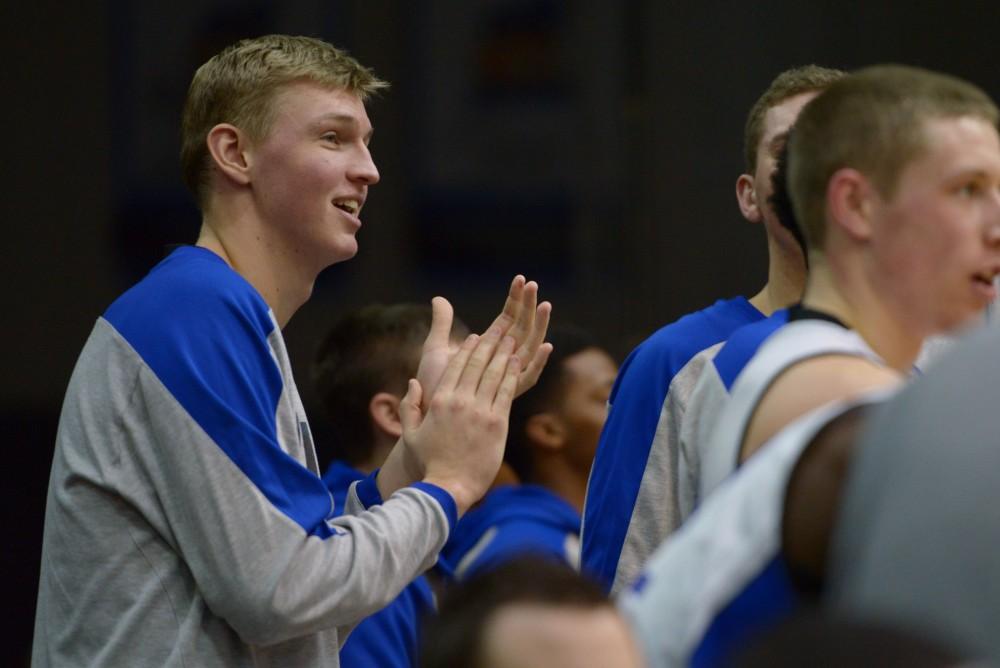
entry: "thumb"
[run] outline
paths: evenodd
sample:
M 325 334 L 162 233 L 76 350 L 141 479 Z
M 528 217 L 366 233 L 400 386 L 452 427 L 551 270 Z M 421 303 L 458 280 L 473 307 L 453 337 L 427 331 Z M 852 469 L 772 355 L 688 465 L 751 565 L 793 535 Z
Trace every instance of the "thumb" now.
M 401 400 L 399 407 L 399 415 L 402 428 L 404 434 L 411 433 L 419 427 L 422 421 L 422 416 L 420 405 L 422 394 L 422 388 L 419 382 L 415 379 L 409 379 L 407 392 Z
M 425 351 L 437 348 L 448 347 L 454 314 L 451 304 L 444 298 L 439 296 L 432 299 L 432 322 L 424 346 Z

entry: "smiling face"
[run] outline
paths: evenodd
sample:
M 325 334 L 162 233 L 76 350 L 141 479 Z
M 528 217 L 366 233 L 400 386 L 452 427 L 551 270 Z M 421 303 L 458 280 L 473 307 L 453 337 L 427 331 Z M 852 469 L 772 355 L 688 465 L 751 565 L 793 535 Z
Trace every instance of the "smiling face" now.
M 976 317 L 997 294 L 991 280 L 1000 272 L 1000 140 L 994 127 L 980 118 L 967 116 L 924 121 L 924 150 L 902 170 L 890 198 L 873 197 L 871 247 L 868 271 L 890 309 L 914 331 L 925 335 L 955 329 Z
M 280 89 L 272 103 L 273 116 L 267 135 L 249 148 L 250 179 L 255 209 L 269 235 L 267 241 L 272 251 L 293 257 L 307 270 L 317 273 L 329 265 L 354 257 L 358 249 L 356 234 L 362 224 L 359 214 L 367 196 L 368 187 L 378 182 L 379 175 L 368 148 L 372 127 L 361 99 L 355 94 L 339 89 L 331 89 L 309 82 L 297 82 Z

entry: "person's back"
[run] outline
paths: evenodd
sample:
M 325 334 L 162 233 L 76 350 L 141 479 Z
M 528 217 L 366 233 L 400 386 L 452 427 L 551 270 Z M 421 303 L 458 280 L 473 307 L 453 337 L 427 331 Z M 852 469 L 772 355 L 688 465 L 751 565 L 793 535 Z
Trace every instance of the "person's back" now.
M 947 354 L 922 377 L 884 406 L 864 435 L 846 489 L 831 548 L 829 584 L 824 602 L 834 614 L 896 625 L 923 636 L 950 641 L 970 656 L 993 664 L 1000 660 L 1000 642 L 996 632 L 1000 605 L 995 584 L 998 580 L 996 549 L 1000 536 L 1000 525 L 996 521 L 996 475 L 1000 462 L 995 389 L 1000 373 L 1000 331 L 988 327 Z
M 679 496 L 679 435 L 689 396 L 704 366 L 721 343 L 738 328 L 764 318 L 800 297 L 806 271 L 801 252 L 793 236 L 781 227 L 767 203 L 771 188 L 770 177 L 781 145 L 800 108 L 842 72 L 811 66 L 787 71 L 776 78 L 750 111 L 745 135 L 746 172 L 737 179 L 737 199 L 744 217 L 752 223 L 763 223 L 767 236 L 769 260 L 768 283 L 755 297 L 723 300 L 662 328 L 644 342 L 624 362 L 612 392 L 610 413 L 592 469 L 583 521 L 583 566 L 616 592 L 627 584 L 660 542 L 681 523 L 684 502 Z

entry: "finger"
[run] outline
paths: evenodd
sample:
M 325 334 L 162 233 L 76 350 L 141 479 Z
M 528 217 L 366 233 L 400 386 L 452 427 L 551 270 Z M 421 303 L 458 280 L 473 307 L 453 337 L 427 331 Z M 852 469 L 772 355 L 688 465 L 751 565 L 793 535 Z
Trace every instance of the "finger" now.
M 508 418 L 517 385 L 521 369 L 520 359 L 516 355 L 512 355 L 508 360 L 507 366 L 502 380 L 497 390 L 493 403 L 493 410 Z
M 453 308 L 446 298 L 438 296 L 433 298 L 431 302 L 432 310 L 432 318 L 431 325 L 423 346 L 424 351 L 437 349 L 449 345 L 454 313 Z
M 523 343 L 531 332 L 536 318 L 536 314 L 538 291 L 538 284 L 533 281 L 529 281 L 525 285 L 522 295 L 522 309 L 508 333 L 514 336 L 518 344 Z
M 535 354 L 544 341 L 550 323 L 552 306 L 550 302 L 542 302 L 537 308 L 532 330 L 521 342 L 522 344 L 517 351 L 517 355 L 523 360 L 532 360 Z
M 399 410 L 401 425 L 404 433 L 409 433 L 418 428 L 422 420 L 422 416 L 420 406 L 422 395 L 422 388 L 419 382 L 415 379 L 410 379 L 408 382 L 407 392 L 401 400 Z
M 526 281 L 524 275 L 516 275 L 512 281 L 505 303 L 501 312 L 490 326 L 498 326 L 501 332 L 505 333 L 517 320 L 522 312 L 523 293 Z
M 469 359 L 473 351 L 479 343 L 480 337 L 475 334 L 470 334 L 465 340 L 459 350 L 454 354 L 449 362 L 441 379 L 437 386 L 438 390 L 444 390 L 449 391 L 454 389 L 458 384 Z
M 548 360 L 553 348 L 552 343 L 544 343 L 538 349 L 532 358 L 519 376 L 516 388 L 515 396 L 519 396 L 535 385 Z
M 475 393 L 481 381 L 484 372 L 502 338 L 499 328 L 492 325 L 480 338 L 478 343 L 468 359 L 457 387 L 459 391 Z
M 513 353 L 515 345 L 514 337 L 504 336 L 482 375 L 477 391 L 477 398 L 488 406 L 493 404 L 499 386 L 504 378 L 510 357 Z

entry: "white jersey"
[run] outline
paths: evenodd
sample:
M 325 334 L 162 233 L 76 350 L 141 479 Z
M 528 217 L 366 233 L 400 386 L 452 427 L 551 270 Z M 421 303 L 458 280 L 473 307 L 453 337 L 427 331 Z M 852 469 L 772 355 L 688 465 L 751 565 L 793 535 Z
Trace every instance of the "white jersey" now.
M 780 432 L 735 475 L 726 480 L 684 525 L 660 546 L 631 590 L 620 596 L 618 604 L 640 643 L 650 667 L 690 666 L 692 656 L 715 619 L 735 599 L 763 576 L 780 553 L 782 509 L 789 476 L 804 449 L 828 422 L 853 406 L 883 399 L 888 393 L 883 389 L 850 399 L 828 404 L 797 419 Z
M 709 438 L 702 441 L 703 450 L 698 454 L 701 464 L 698 488 L 698 499 L 703 499 L 736 469 L 740 450 L 750 419 L 763 395 L 780 374 L 795 364 L 811 358 L 834 354 L 855 356 L 869 359 L 881 365 L 886 364 L 869 346 L 859 334 L 840 325 L 822 319 L 804 319 L 790 322 L 770 337 L 738 376 L 732 388 L 730 398 Z

